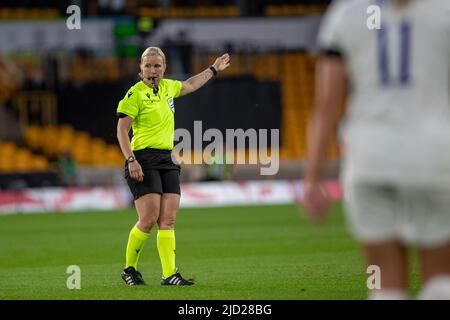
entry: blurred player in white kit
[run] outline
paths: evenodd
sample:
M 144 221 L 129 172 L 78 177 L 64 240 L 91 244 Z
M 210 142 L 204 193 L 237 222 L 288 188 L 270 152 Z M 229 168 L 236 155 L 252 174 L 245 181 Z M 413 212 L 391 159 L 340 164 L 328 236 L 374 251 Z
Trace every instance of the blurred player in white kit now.
M 450 0 L 340 0 L 332 4 L 323 21 L 319 34 L 319 44 L 322 52 L 317 71 L 315 108 L 308 140 L 308 167 L 305 177 L 305 193 L 304 204 L 311 218 L 319 220 L 328 212 L 329 198 L 321 184 L 321 173 L 325 163 L 328 144 L 337 124 L 341 119 L 341 138 L 344 149 L 341 174 L 348 223 L 352 232 L 361 245 L 368 265 L 378 265 L 381 271 L 381 289 L 369 291 L 369 299 L 408 299 L 408 248 L 417 248 L 420 261 L 422 287 L 417 299 L 450 299 L 450 99 Z M 380 28 L 371 28 L 369 21 L 374 8 L 380 8 Z M 347 95 L 346 108 L 341 118 L 340 108 Z

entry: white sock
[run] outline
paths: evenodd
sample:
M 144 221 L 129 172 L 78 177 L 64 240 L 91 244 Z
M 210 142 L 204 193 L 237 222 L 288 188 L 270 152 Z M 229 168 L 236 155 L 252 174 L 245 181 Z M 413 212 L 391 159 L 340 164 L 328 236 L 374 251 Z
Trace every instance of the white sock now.
M 424 285 L 422 289 L 417 298 L 419 300 L 450 300 L 450 275 L 439 275 L 441 276 L 436 276 L 427 281 Z
M 407 300 L 408 298 L 406 289 L 402 289 L 398 288 L 400 289 L 378 289 L 370 290 L 368 296 L 368 300 Z

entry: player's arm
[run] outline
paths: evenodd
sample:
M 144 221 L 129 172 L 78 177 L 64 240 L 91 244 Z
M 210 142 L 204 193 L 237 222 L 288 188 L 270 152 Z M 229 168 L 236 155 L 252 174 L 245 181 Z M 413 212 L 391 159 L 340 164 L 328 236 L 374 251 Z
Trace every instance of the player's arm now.
M 134 154 L 131 148 L 131 144 L 129 136 L 129 131 L 130 131 L 133 120 L 131 117 L 124 114 L 120 114 L 117 126 L 117 138 L 122 152 L 125 158 L 128 159 L 132 156 L 134 159 Z M 144 175 L 141 167 L 137 160 L 128 163 L 128 166 L 131 178 L 138 181 L 143 181 L 143 177 Z
M 344 101 L 346 92 L 346 73 L 343 59 L 334 53 L 328 53 L 319 58 L 316 76 L 315 93 L 315 104 L 308 136 L 308 145 L 307 168 L 304 180 L 305 184 L 305 195 L 304 204 L 311 217 L 319 219 L 326 214 L 329 203 L 328 197 L 320 182 L 322 171 L 326 161 L 326 157 L 329 143 L 337 125 Z
M 208 68 L 200 73 L 182 82 L 182 87 L 180 96 L 184 96 L 197 90 L 209 81 L 215 74 L 211 68 Z M 211 67 L 217 72 L 225 70 L 230 64 L 230 56 L 226 53 L 216 59 L 214 63 Z

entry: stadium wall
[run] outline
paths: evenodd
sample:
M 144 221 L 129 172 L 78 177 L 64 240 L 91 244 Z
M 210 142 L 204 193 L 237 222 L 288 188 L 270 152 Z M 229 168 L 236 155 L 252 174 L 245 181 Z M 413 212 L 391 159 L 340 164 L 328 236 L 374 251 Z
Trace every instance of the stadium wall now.
M 40 213 L 90 210 L 108 210 L 126 208 L 132 206 L 132 198 L 126 186 L 121 185 L 114 187 L 64 188 L 50 188 L 28 189 L 13 191 L 0 191 L 0 215 L 23 213 Z M 181 207 L 185 208 L 248 205 L 281 204 L 289 204 L 303 198 L 303 182 L 298 180 L 281 180 L 277 181 L 256 181 L 185 183 L 181 185 Z M 334 200 L 339 200 L 341 196 L 339 184 L 337 180 L 329 180 L 325 185 Z

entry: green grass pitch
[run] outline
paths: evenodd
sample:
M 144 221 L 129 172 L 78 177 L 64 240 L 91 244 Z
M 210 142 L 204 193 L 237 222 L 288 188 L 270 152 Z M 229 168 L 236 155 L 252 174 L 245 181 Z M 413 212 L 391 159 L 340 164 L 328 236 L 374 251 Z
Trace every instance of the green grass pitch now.
M 182 209 L 179 213 L 176 226 L 177 252 L 177 264 L 185 277 L 193 277 L 198 283 L 192 287 L 164 287 L 160 285 L 161 267 L 156 248 L 156 232 L 152 229 L 152 237 L 147 241 L 138 266 L 148 286 L 130 287 L 125 285 L 119 275 L 124 264 L 125 248 L 129 231 L 137 218 L 133 209 L 120 211 L 57 213 L 0 216 L 0 299 L 135 299 L 158 300 L 174 299 L 181 300 L 212 299 L 222 300 L 335 299 L 365 299 L 367 277 L 358 246 L 348 233 L 344 221 L 341 206 L 337 204 L 327 222 L 320 226 L 313 225 L 299 214 L 295 205 Z M 71 275 L 66 272 L 69 265 L 78 265 L 81 270 L 81 289 L 69 290 L 66 285 L 67 278 Z M 413 271 L 413 288 L 417 286 L 417 272 Z

